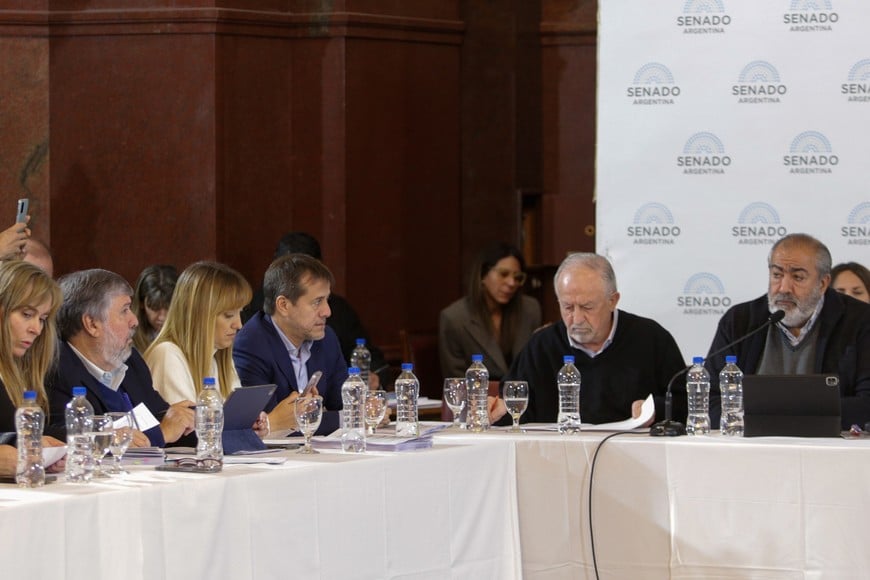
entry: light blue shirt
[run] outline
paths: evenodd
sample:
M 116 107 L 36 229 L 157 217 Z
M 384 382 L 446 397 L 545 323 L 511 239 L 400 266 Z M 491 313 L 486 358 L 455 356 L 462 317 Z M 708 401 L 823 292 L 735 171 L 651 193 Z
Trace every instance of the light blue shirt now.
M 617 325 L 618 317 L 618 309 L 615 309 L 613 313 L 612 325 L 610 333 L 598 351 L 593 351 L 585 347 L 573 339 L 570 334 L 570 329 L 567 329 L 568 335 L 568 341 L 571 347 L 579 350 L 587 354 L 590 358 L 594 358 L 600 354 L 612 344 Z
M 296 376 L 297 388 L 299 392 L 303 391 L 307 385 L 309 378 L 306 364 L 311 356 L 311 347 L 314 341 L 308 340 L 304 341 L 298 348 L 291 342 L 277 325 L 270 315 L 266 315 L 270 320 L 287 351 Z

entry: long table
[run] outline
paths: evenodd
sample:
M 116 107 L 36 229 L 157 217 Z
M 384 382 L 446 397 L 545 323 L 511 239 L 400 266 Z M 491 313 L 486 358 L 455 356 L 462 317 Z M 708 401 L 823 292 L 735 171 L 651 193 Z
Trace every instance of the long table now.
M 592 538 L 601 579 L 721 578 L 786 579 L 870 577 L 870 555 L 862 526 L 870 510 L 870 440 L 705 437 L 660 439 L 641 434 L 622 434 L 602 444 L 605 433 L 587 432 L 566 437 L 555 433 L 511 434 L 500 430 L 477 435 L 451 429 L 437 434 L 435 449 L 391 454 L 295 456 L 280 466 L 227 466 L 220 476 L 139 471 L 127 478 L 89 485 L 55 484 L 33 491 L 0 484 L 0 575 L 4 578 L 304 578 L 465 578 L 594 579 Z M 589 472 L 598 449 L 592 488 L 592 531 L 589 526 Z
M 600 450 L 595 467 L 592 493 L 592 527 L 600 579 L 725 578 L 786 579 L 870 577 L 870 556 L 864 523 L 870 515 L 870 440 L 766 438 L 737 439 L 714 435 L 702 437 L 654 438 L 643 433 L 619 435 L 607 441 Z M 592 458 L 606 433 L 587 432 L 563 436 L 556 433 L 528 433 L 516 435 L 498 431 L 482 434 L 447 432 L 437 437 L 445 443 L 500 441 L 515 448 L 520 531 L 524 577 L 530 579 L 595 578 L 589 522 L 589 486 Z
M 521 578 L 513 446 L 481 442 L 474 445 L 447 445 L 420 452 L 350 455 L 330 453 L 304 457 L 293 455 L 282 465 L 228 465 L 217 475 L 160 472 L 140 467 L 128 477 L 86 484 L 54 483 L 33 491 L 0 484 L 0 578 L 117 579 L 290 578 L 347 579 L 422 578 Z

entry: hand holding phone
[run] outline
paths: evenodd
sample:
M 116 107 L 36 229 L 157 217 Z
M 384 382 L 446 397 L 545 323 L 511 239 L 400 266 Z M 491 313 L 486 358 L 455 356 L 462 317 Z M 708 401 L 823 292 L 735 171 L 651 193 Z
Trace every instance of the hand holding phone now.
M 314 395 L 318 394 L 316 387 L 322 375 L 322 371 L 316 371 L 310 378 L 306 386 L 301 395 L 303 397 Z

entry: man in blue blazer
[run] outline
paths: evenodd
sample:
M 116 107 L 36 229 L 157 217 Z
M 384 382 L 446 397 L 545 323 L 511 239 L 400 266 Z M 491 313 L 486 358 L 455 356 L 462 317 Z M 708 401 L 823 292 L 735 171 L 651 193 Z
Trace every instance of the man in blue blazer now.
M 274 384 L 278 387 L 272 401 L 266 406 L 272 430 L 294 429 L 296 424 L 292 403 L 305 388 L 316 371 L 323 373 L 315 390 L 322 396 L 325 410 L 337 411 L 342 409 L 341 388 L 348 375 L 347 366 L 336 335 L 325 323 L 331 312 L 327 301 L 335 278 L 327 267 L 318 260 L 304 254 L 291 254 L 275 259 L 264 275 L 264 308 L 248 321 L 237 336 L 233 348 L 233 358 L 243 386 L 266 384 Z

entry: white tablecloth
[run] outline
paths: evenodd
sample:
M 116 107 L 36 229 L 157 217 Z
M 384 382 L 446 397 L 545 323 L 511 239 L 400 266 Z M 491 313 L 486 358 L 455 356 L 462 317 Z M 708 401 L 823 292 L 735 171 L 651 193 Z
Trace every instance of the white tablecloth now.
M 766 579 L 823 579 L 870 578 L 870 554 L 864 523 L 870 515 L 870 440 L 764 438 L 734 439 L 713 435 L 708 437 L 654 438 L 641 434 L 628 434 L 606 441 L 595 466 L 593 497 L 593 528 L 599 573 L 601 579 L 723 578 Z M 495 440 L 515 445 L 524 578 L 531 579 L 594 578 L 588 516 L 589 471 L 594 452 L 605 434 L 589 432 L 574 436 L 532 433 L 513 435 L 502 432 L 474 435 L 452 432 L 439 435 L 439 442 L 487 442 Z
M 514 578 L 521 577 L 513 446 L 495 443 L 487 445 L 458 445 L 413 452 L 356 456 L 330 453 L 304 458 L 293 456 L 286 464 L 275 466 L 231 465 L 220 475 L 171 473 L 142 469 L 125 479 L 86 485 L 56 483 L 39 490 L 24 490 L 0 484 L 0 578 L 130 579 L 271 578 L 375 579 Z

